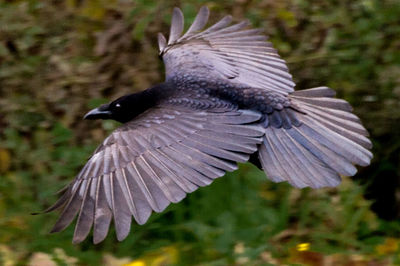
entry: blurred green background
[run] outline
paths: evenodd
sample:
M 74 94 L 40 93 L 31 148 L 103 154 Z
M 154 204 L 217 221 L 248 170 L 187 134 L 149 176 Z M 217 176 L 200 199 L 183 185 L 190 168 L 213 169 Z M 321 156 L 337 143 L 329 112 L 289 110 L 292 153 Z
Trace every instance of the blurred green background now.
M 383 265 L 400 265 L 400 210 L 399 206 L 400 140 L 400 2 L 396 0 L 330 1 L 284 0 L 169 1 L 87 0 L 20 1 L 2 0 L 0 7 L 0 265 L 129 265 L 133 266 L 156 265 Z M 344 178 L 343 184 L 336 189 L 302 190 L 292 188 L 286 183 L 276 184 L 267 180 L 262 172 L 247 164 L 241 165 L 240 169 L 191 194 L 179 204 L 173 204 L 161 214 L 154 214 L 145 226 L 133 225 L 130 236 L 121 243 L 117 242 L 113 229 L 104 243 L 94 246 L 89 239 L 79 245 L 71 245 L 73 226 L 58 234 L 48 234 L 56 219 L 57 213 L 33 216 L 29 213 L 42 210 L 54 202 L 57 197 L 55 192 L 71 181 L 95 148 L 117 124 L 110 121 L 83 121 L 82 116 L 91 108 L 125 94 L 144 89 L 164 79 L 163 66 L 157 55 L 156 33 L 160 31 L 167 34 L 173 6 L 181 6 L 188 24 L 203 4 L 211 8 L 211 21 L 215 22 L 225 14 L 232 14 L 237 21 L 248 17 L 255 26 L 263 28 L 288 64 L 298 89 L 327 85 L 351 103 L 369 131 L 374 144 L 374 159 L 371 166 L 362 169 L 354 179 Z

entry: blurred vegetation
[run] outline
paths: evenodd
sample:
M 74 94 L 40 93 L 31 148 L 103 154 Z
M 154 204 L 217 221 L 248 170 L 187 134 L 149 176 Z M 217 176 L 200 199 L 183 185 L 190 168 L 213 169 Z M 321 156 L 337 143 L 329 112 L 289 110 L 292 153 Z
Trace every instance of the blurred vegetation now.
M 0 265 L 125 265 L 275 265 L 279 264 L 332 265 L 400 265 L 399 177 L 400 171 L 400 2 L 395 0 L 364 0 L 360 1 L 252 0 L 208 1 L 48 0 L 0 1 Z M 288 64 L 299 89 L 323 85 L 329 86 L 338 91 L 338 96 L 350 101 L 370 132 L 373 140 L 375 157 L 371 166 L 363 169 L 353 180 L 346 178 L 341 186 L 335 189 L 297 190 L 284 183 L 275 184 L 267 180 L 262 172 L 248 164 L 190 195 L 180 203 L 171 205 L 163 214 L 154 214 L 145 226 L 133 225 L 131 235 L 124 241 L 118 244 L 113 230 L 102 244 L 94 246 L 89 239 L 80 245 L 71 245 L 73 227 L 53 236 L 48 233 L 56 219 L 56 214 L 30 216 L 31 212 L 42 210 L 56 200 L 55 192 L 71 181 L 94 149 L 117 124 L 109 121 L 83 122 L 82 115 L 92 107 L 130 92 L 143 89 L 163 80 L 163 65 L 157 58 L 156 32 L 167 33 L 173 5 L 182 7 L 188 24 L 202 5 L 211 7 L 211 21 L 215 22 L 225 14 L 232 14 L 238 20 L 248 17 L 255 26 L 263 28 Z

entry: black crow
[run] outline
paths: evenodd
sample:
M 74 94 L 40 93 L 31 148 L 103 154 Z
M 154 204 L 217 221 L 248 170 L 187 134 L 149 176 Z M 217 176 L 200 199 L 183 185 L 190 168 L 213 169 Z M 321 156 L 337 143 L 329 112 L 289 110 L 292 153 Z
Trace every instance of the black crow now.
M 258 29 L 247 29 L 250 24 L 246 21 L 231 25 L 232 16 L 227 16 L 202 32 L 210 14 L 208 8 L 202 7 L 188 31 L 182 35 L 184 18 L 180 9 L 174 9 L 168 42 L 162 34 L 158 34 L 159 54 L 166 66 L 166 82 L 138 93 L 127 95 L 93 110 L 86 114 L 85 119 L 112 119 L 124 123 L 99 146 L 73 182 L 64 189 L 64 193 L 56 203 L 46 211 L 63 210 L 51 232 L 58 232 L 66 228 L 78 213 L 73 242 L 78 243 L 85 239 L 93 226 L 93 243 L 99 243 L 106 237 L 112 218 L 116 228 L 117 239 L 121 241 L 130 233 L 132 215 L 138 224 L 144 224 L 153 211 L 162 212 L 171 202 L 177 203 L 199 187 L 208 185 L 215 179 L 237 169 L 236 162 L 252 161 L 264 170 L 268 178 L 275 182 L 286 181 L 298 188 L 309 187 L 316 188 L 337 186 L 341 180 L 340 175 L 353 176 L 357 170 L 355 165 L 367 166 L 372 158 L 371 145 L 367 132 L 346 101 L 334 98 L 335 92 L 326 86 L 297 91 L 285 62 Z

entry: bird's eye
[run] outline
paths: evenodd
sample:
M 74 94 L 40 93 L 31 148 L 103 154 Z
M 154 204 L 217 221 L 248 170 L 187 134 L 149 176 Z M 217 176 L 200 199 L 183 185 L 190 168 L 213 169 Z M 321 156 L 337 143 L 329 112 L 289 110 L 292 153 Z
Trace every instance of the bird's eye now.
M 122 106 L 118 103 L 114 106 L 116 107 L 120 107 Z

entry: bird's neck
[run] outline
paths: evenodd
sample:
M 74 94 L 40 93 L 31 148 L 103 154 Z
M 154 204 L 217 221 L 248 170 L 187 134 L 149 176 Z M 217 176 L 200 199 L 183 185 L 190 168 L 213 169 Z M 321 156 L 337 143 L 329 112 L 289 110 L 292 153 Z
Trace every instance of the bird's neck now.
M 126 117 L 121 118 L 121 122 L 126 122 L 131 120 L 142 113 L 151 108 L 155 106 L 164 98 L 168 97 L 169 93 L 169 87 L 164 83 L 162 83 L 147 89 L 146 90 L 131 94 L 125 96 L 129 104 L 129 110 L 131 111 L 126 113 Z

